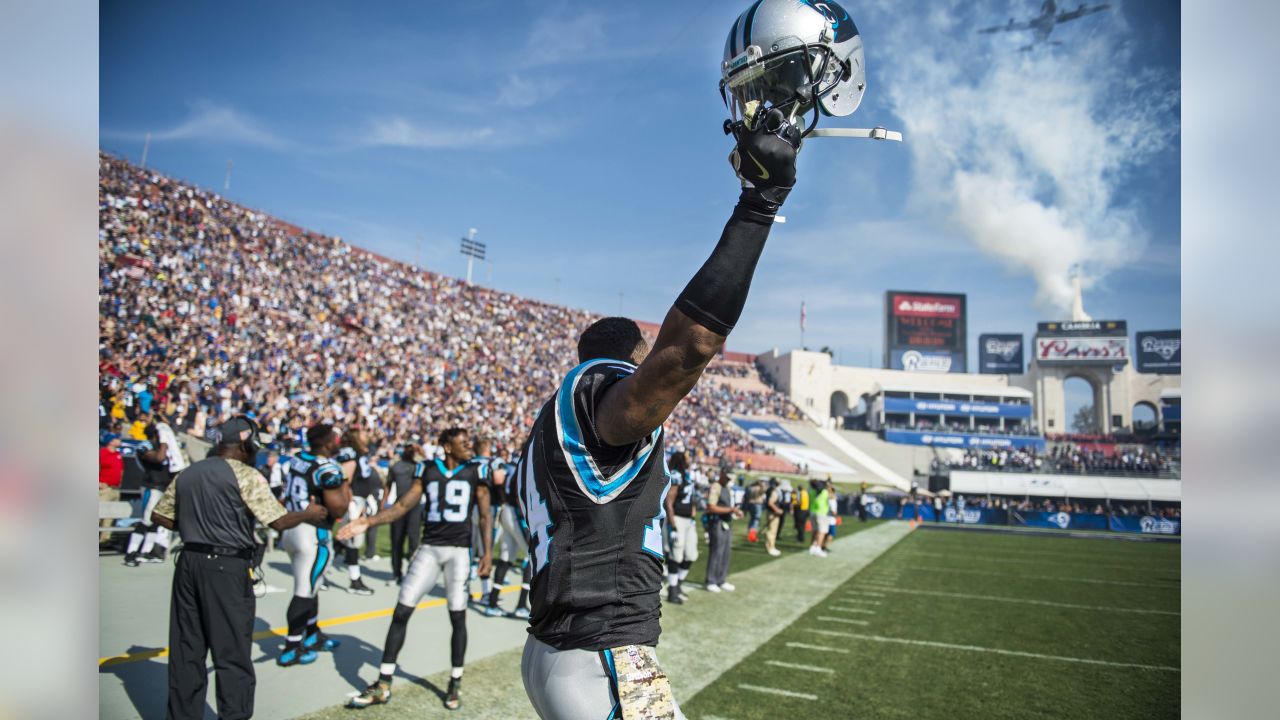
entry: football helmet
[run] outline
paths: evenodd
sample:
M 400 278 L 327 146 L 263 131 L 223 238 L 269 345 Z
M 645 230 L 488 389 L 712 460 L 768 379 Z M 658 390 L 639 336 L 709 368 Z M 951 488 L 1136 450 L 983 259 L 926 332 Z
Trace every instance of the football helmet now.
M 789 122 L 801 129 L 805 137 L 816 128 L 819 112 L 829 116 L 848 116 L 858 108 L 865 90 L 865 71 L 862 39 L 849 13 L 839 3 L 828 0 L 756 0 L 734 22 L 725 45 L 720 91 L 731 116 L 730 122 L 745 122 L 749 127 L 759 112 L 769 108 L 781 109 Z

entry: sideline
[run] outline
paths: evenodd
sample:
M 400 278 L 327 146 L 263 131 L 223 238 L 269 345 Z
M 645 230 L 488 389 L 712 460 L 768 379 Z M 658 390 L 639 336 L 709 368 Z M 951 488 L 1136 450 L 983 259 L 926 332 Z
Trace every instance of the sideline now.
M 164 647 L 99 658 L 98 665 L 99 669 L 135 662 L 169 656 L 169 647 Z M 391 607 L 322 620 L 318 622 L 318 627 L 323 628 L 333 627 L 366 620 L 387 617 L 393 614 L 395 608 Z M 254 633 L 252 639 L 256 641 L 275 636 L 284 637 L 287 633 L 287 626 L 280 626 Z M 448 601 L 444 597 L 420 602 L 416 607 L 417 610 L 443 606 Z M 518 591 L 521 586 L 517 584 L 500 589 L 500 594 Z M 481 600 L 481 593 L 472 593 L 472 600 Z

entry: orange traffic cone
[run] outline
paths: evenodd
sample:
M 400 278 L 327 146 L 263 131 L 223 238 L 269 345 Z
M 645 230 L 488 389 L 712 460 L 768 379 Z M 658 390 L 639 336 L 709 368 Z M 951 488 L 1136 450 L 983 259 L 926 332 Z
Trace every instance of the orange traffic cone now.
M 749 529 L 747 536 L 747 542 L 754 543 L 758 541 L 758 530 L 753 528 L 754 529 Z

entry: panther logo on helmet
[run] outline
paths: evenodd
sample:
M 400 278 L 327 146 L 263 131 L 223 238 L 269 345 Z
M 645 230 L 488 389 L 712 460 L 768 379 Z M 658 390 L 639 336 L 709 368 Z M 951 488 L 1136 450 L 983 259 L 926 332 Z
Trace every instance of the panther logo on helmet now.
M 802 0 L 800 1 L 820 12 L 828 21 L 835 32 L 835 42 L 840 43 L 850 39 L 859 33 L 846 10 L 844 10 L 838 3 L 825 1 Z

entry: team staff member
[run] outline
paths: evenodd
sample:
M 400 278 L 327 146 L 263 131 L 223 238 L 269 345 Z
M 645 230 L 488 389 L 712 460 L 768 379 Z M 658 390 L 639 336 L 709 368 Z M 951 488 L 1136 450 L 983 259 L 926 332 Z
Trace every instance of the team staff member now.
M 322 523 L 327 516 L 324 506 L 316 503 L 299 512 L 288 512 L 274 499 L 261 475 L 250 465 L 259 448 L 258 426 L 251 419 L 239 415 L 222 424 L 214 433 L 213 455 L 188 467 L 166 490 L 151 515 L 152 522 L 178 533 L 184 543 L 174 574 L 171 597 L 168 675 L 168 716 L 169 720 L 203 719 L 207 684 L 206 654 L 212 652 L 217 681 L 218 717 L 233 720 L 252 717 L 256 679 L 251 656 L 255 603 L 250 574 L 255 520 L 280 532 L 305 522 Z
M 391 563 L 394 582 L 399 586 L 403 577 L 404 561 L 406 557 L 412 557 L 418 547 L 422 521 L 422 505 L 418 504 L 406 512 L 404 516 L 390 523 L 391 531 Z M 407 493 L 414 482 L 414 476 L 418 456 L 423 454 L 420 448 L 413 444 L 407 444 L 400 449 L 399 460 L 390 467 L 387 475 L 386 494 L 386 505 L 390 506 Z M 405 551 L 406 543 L 408 550 L 406 555 Z
M 782 519 L 785 514 L 785 507 L 783 497 L 784 489 L 789 489 L 789 481 L 783 480 L 779 485 L 775 480 L 767 493 L 766 500 L 767 517 L 765 539 L 766 549 L 769 555 L 776 557 L 782 554 L 776 547 L 776 543 Z
M 712 485 L 708 495 L 707 512 L 710 517 L 707 528 L 709 551 L 705 588 L 708 592 L 735 591 L 735 586 L 726 581 L 731 559 L 732 521 L 744 517 L 743 511 L 732 504 L 731 480 L 727 473 L 722 472 L 717 482 Z
M 810 494 L 808 488 L 802 483 L 798 485 L 793 497 L 794 520 L 796 527 L 796 532 L 797 542 L 802 543 L 805 541 L 805 534 L 810 512 L 809 508 L 810 500 Z

